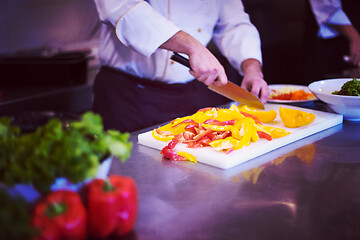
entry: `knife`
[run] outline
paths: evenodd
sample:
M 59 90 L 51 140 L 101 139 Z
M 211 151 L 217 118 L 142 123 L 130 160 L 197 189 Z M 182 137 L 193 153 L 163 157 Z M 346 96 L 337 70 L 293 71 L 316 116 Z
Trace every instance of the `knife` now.
M 209 85 L 208 88 L 213 91 L 228 98 L 241 104 L 244 104 L 250 107 L 258 108 L 261 109 L 265 109 L 264 105 L 263 104 L 259 99 L 259 98 L 244 89 L 237 85 L 229 81 L 228 80 L 227 84 L 219 86 L 213 85 Z M 175 61 L 191 69 L 191 67 L 188 59 L 175 52 L 174 52 L 172 56 L 170 58 Z

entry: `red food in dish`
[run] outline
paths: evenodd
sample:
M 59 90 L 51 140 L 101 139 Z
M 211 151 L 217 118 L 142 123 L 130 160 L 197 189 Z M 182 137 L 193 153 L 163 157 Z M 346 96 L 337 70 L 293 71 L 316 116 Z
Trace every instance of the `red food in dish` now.
M 273 91 L 273 95 L 272 93 L 269 98 L 275 100 L 308 100 L 313 99 L 315 98 L 313 94 L 312 93 L 308 93 L 303 90 L 297 90 L 291 91 L 287 93 L 279 93 L 279 92 L 275 90 L 271 90 Z

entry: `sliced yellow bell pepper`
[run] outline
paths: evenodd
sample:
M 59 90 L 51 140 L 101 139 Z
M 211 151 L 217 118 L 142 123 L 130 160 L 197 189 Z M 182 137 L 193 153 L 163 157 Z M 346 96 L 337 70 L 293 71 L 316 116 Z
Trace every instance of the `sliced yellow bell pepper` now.
M 238 121 L 236 121 L 234 127 L 233 125 L 230 129 L 232 136 L 233 137 L 236 139 L 240 140 L 241 139 L 240 130 L 242 126 L 242 123 Z
M 259 134 L 258 136 L 257 131 L 254 125 L 253 127 L 252 125 L 251 130 L 251 139 L 253 142 L 257 142 L 259 139 Z
M 172 135 L 162 135 L 157 132 L 155 128 L 152 132 L 152 136 L 156 139 L 161 141 L 165 141 L 166 142 L 171 140 L 175 137 Z
M 244 145 L 241 145 L 240 141 L 232 137 L 228 137 L 224 139 L 220 139 L 210 142 L 209 145 L 213 147 L 216 151 L 220 151 L 230 149 L 236 150 L 241 148 Z
M 315 114 L 295 109 L 280 107 L 279 112 L 281 119 L 285 126 L 291 128 L 295 128 L 305 126 L 311 123 L 315 120 L 316 116 Z
M 181 156 L 186 158 L 188 161 L 196 163 L 197 162 L 196 157 L 189 153 L 183 151 L 180 151 L 176 153 Z
M 245 118 L 240 112 L 235 105 L 233 105 L 228 109 L 222 109 L 218 110 L 217 119 L 221 121 L 224 121 L 232 119 L 240 119 L 238 120 Z
M 251 123 L 249 121 L 245 121 L 242 126 L 242 130 L 241 128 L 240 133 L 243 131 L 245 133 L 241 134 L 242 136 L 240 140 L 240 144 L 248 146 L 251 142 L 253 132 L 251 128 Z
M 261 110 L 254 108 L 248 107 L 247 105 L 243 105 L 238 107 L 240 111 L 248 113 L 256 117 L 263 123 L 268 123 L 274 121 L 275 117 L 276 119 L 277 114 L 275 110 L 271 110 L 267 111 Z
M 203 124 L 201 125 L 206 128 L 210 128 L 213 131 L 230 131 L 233 126 L 231 125 L 219 126 L 219 125 Z
M 261 131 L 267 134 L 271 135 L 271 134 L 267 129 L 266 131 L 266 126 L 265 125 L 257 124 L 255 126 L 257 131 Z
M 168 123 L 168 124 L 162 126 L 157 129 L 160 131 L 165 131 L 163 132 L 170 131 L 171 131 L 172 127 L 172 123 Z
M 262 125 L 261 127 L 266 131 L 266 133 L 270 134 L 273 139 L 275 139 L 283 137 L 290 134 L 291 133 L 285 130 L 285 129 L 274 127 Z

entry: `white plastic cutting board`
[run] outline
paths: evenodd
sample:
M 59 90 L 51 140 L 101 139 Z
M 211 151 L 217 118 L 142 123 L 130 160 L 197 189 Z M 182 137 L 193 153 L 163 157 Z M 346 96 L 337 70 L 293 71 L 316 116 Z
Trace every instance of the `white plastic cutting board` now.
M 265 104 L 265 110 L 273 109 L 278 113 L 280 107 L 292 108 L 314 113 L 317 116 L 314 122 L 306 126 L 298 128 L 286 128 L 281 121 L 279 113 L 273 122 L 265 124 L 266 125 L 283 128 L 292 134 L 290 134 L 281 138 L 269 141 L 265 139 L 259 139 L 256 143 L 252 143 L 248 146 L 231 152 L 232 153 L 227 154 L 223 152 L 218 152 L 211 147 L 197 148 L 187 148 L 185 144 L 178 144 L 174 149 L 175 152 L 180 151 L 185 151 L 195 156 L 198 162 L 206 164 L 223 169 L 228 169 L 276 149 L 301 139 L 342 123 L 343 121 L 343 116 L 341 115 L 297 107 L 288 105 L 274 104 Z M 138 143 L 145 146 L 158 149 L 160 154 L 161 149 L 169 143 L 157 140 L 152 137 L 151 131 L 149 131 L 138 135 Z

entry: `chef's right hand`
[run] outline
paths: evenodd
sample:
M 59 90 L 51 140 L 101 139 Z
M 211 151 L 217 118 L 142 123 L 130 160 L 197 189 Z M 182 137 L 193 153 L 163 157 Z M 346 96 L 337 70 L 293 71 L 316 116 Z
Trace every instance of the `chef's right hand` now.
M 212 85 L 210 84 L 218 85 L 222 85 L 226 84 L 228 80 L 223 67 L 217 59 L 206 47 L 200 46 L 194 51 L 189 55 L 189 60 L 191 68 L 190 73 L 195 78 L 201 82 L 207 85 Z
M 191 69 L 190 74 L 195 78 L 201 82 L 207 85 L 215 84 L 216 85 L 223 85 L 227 83 L 227 79 L 224 68 L 219 62 L 215 56 L 203 45 L 197 40 L 185 32 L 180 30 L 160 46 L 160 48 L 175 52 L 182 53 L 188 55 Z

